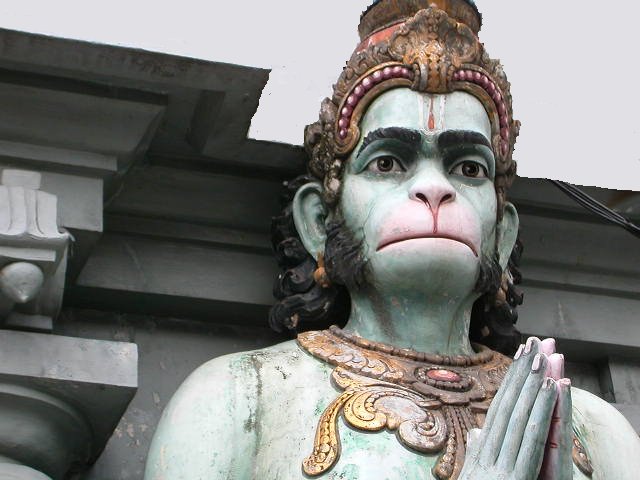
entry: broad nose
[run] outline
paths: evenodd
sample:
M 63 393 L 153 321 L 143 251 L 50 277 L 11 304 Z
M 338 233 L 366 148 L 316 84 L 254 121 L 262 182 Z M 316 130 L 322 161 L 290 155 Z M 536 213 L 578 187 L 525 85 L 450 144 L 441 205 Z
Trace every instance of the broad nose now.
M 411 186 L 409 191 L 409 195 L 412 200 L 418 201 L 426 204 L 432 211 L 436 211 L 444 204 L 449 203 L 454 201 L 456 197 L 456 191 L 447 179 L 439 172 L 431 170 L 430 172 L 424 172 L 414 182 Z

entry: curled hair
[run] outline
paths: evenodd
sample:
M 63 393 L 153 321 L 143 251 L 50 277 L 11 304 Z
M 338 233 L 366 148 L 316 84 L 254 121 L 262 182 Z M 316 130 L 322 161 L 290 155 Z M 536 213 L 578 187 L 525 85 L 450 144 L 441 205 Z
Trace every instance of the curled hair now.
M 357 289 L 365 282 L 368 274 L 367 265 L 362 257 L 360 245 L 339 222 L 329 224 L 327 230 L 327 243 L 325 253 L 325 268 L 333 283 L 325 289 L 314 281 L 313 274 L 317 267 L 316 261 L 303 246 L 293 220 L 292 201 L 296 191 L 305 184 L 315 179 L 305 174 L 287 183 L 282 197 L 283 211 L 272 221 L 272 243 L 281 272 L 274 283 L 274 292 L 277 302 L 270 310 L 269 321 L 272 328 L 279 332 L 287 331 L 294 335 L 300 332 L 327 328 L 332 325 L 345 326 L 350 312 L 350 300 L 348 289 Z M 521 342 L 521 333 L 514 327 L 517 320 L 517 306 L 522 305 L 523 296 L 515 287 L 522 279 L 517 267 L 522 253 L 522 245 L 519 238 L 503 274 L 497 258 L 484 260 L 481 264 L 481 270 L 475 290 L 482 295 L 473 305 L 469 336 L 471 341 L 483 344 L 506 355 L 512 355 Z

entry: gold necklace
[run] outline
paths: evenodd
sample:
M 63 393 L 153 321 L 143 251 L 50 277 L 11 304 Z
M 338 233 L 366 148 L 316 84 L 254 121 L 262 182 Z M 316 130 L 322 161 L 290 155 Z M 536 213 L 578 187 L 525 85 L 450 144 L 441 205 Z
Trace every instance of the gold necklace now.
M 314 442 L 313 453 L 303 461 L 304 472 L 314 477 L 330 469 L 338 460 L 340 448 L 337 420 L 341 413 L 349 425 L 364 431 L 379 431 L 386 428 L 396 432 L 398 440 L 407 447 L 425 453 L 441 453 L 432 471 L 436 479 L 447 480 L 457 478 L 464 462 L 467 431 L 482 426 L 491 401 L 495 395 L 511 363 L 510 359 L 485 347 L 477 346 L 478 353 L 470 356 L 442 356 L 398 348 L 378 342 L 369 341 L 343 331 L 335 326 L 328 330 L 299 333 L 297 340 L 300 346 L 314 356 L 336 366 L 331 377 L 343 391 L 326 409 L 319 420 Z

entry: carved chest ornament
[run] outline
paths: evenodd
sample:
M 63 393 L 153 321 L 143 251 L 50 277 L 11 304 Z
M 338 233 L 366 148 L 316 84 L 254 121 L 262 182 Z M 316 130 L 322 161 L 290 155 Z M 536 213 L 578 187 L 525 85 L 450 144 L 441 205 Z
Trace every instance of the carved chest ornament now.
M 340 445 L 337 420 L 341 414 L 348 424 L 362 431 L 380 431 L 384 429 L 395 431 L 399 441 L 404 445 L 419 452 L 441 454 L 431 472 L 440 480 L 457 478 L 464 462 L 467 432 L 471 429 L 481 427 L 489 407 L 511 362 L 507 357 L 480 346 L 479 352 L 471 356 L 441 356 L 396 348 L 348 334 L 335 326 L 327 330 L 302 333 L 298 337 L 299 345 L 314 356 L 336 366 L 332 376 L 334 382 L 343 392 L 326 408 L 319 421 L 312 454 L 303 461 L 303 470 L 307 475 L 316 476 L 328 471 L 337 461 L 340 454 Z

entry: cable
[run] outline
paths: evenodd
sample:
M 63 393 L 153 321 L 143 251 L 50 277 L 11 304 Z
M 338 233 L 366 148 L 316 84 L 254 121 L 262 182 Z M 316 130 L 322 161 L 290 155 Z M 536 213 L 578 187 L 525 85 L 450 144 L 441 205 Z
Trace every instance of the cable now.
M 640 239 L 640 227 L 634 224 L 622 215 L 599 202 L 575 186 L 565 182 L 556 180 L 548 180 L 554 185 L 567 195 L 586 209 L 602 218 L 623 228 Z

